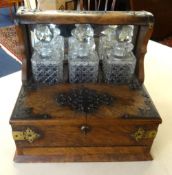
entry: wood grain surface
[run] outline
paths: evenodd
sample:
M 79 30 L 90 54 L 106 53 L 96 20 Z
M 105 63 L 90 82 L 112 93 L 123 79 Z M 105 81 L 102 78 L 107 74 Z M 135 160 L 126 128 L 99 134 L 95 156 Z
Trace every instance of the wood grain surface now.
M 61 93 L 68 92 L 73 89 L 82 88 L 86 88 L 97 91 L 99 93 L 106 93 L 114 97 L 114 101 L 112 105 L 101 105 L 98 110 L 91 114 L 87 114 L 91 121 L 97 118 L 100 120 L 102 119 L 105 121 L 109 119 L 111 123 L 115 118 L 123 119 L 124 115 L 135 117 L 136 119 L 151 118 L 153 119 L 158 116 L 157 112 L 148 94 L 143 88 L 139 90 L 134 90 L 130 89 L 127 85 L 123 85 L 115 86 L 117 85 L 97 84 L 58 84 L 60 85 L 38 87 L 40 88 L 34 90 L 26 91 L 24 97 L 23 95 L 19 96 L 20 105 L 20 109 L 24 108 L 31 108 L 33 115 L 46 114 L 50 115 L 52 117 L 51 120 L 55 119 L 61 122 L 65 121 L 65 120 L 69 121 L 75 118 L 75 121 L 80 120 L 80 118 L 85 117 L 86 114 L 72 110 L 69 106 L 61 106 L 56 100 L 58 94 Z M 150 109 L 154 112 L 149 114 L 145 112 L 144 117 L 140 112 L 141 108 L 144 111 Z M 15 108 L 15 114 L 20 116 L 20 110 Z M 149 103 L 145 100 L 149 99 Z M 159 116 L 158 121 L 160 122 Z M 32 120 L 32 118 L 29 119 Z M 12 117 L 13 119 L 13 114 Z
M 82 162 L 100 162 L 121 161 L 139 161 L 152 160 L 152 157 L 149 152 L 151 148 L 145 146 L 141 147 L 134 146 L 128 147 L 123 146 L 119 147 L 78 147 L 71 148 L 73 147 L 67 148 L 68 147 L 62 148 L 32 148 L 24 148 L 22 151 L 23 154 L 16 154 L 14 158 L 14 161 L 19 163 L 30 162 Z
M 99 12 L 93 11 L 55 11 L 51 10 L 47 11 L 33 11 L 28 9 L 24 9 L 22 8 L 20 9 L 19 9 L 16 15 L 16 19 L 17 19 L 19 23 L 24 24 L 45 23 L 66 24 L 88 24 L 86 23 L 93 24 L 100 24 L 104 25 L 109 24 L 123 24 L 144 25 L 148 25 L 149 23 L 153 23 L 153 15 L 150 13 L 145 11 L 141 11 L 137 12 L 133 11 L 128 12 L 126 11 L 114 11 L 116 12 L 110 11 L 105 12 L 97 11 Z

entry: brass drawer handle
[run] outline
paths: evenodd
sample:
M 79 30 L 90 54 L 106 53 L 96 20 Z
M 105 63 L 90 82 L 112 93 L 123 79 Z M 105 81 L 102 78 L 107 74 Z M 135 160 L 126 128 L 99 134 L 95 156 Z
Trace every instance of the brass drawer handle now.
M 24 141 L 25 140 L 29 142 L 30 143 L 31 143 L 38 139 L 39 137 L 40 139 L 40 134 L 36 133 L 36 132 L 29 128 L 28 128 L 24 131 L 14 131 L 12 132 L 13 138 L 15 141 Z
M 151 139 L 155 138 L 156 134 L 157 134 L 157 130 L 149 130 L 147 131 L 142 128 L 139 128 L 135 133 L 131 135 L 137 142 L 141 141 L 143 139 Z
M 85 124 L 86 125 L 82 125 L 80 129 L 82 133 L 86 134 L 85 135 L 89 132 L 91 131 L 91 127 L 90 126 Z

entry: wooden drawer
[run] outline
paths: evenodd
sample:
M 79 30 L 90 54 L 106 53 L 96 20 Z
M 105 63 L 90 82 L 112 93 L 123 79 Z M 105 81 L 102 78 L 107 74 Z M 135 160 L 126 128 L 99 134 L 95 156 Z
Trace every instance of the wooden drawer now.
M 156 134 L 157 126 L 151 127 L 148 125 L 103 125 L 95 125 L 91 124 L 93 125 L 87 125 L 90 127 L 90 131 L 86 136 L 86 140 L 89 146 L 112 146 L 131 145 L 151 145 Z
M 17 146 L 20 147 L 54 147 L 68 147 L 73 146 L 71 147 L 84 146 L 109 146 L 132 145 L 151 145 L 156 134 L 157 129 L 158 125 L 124 125 L 126 124 L 120 125 L 104 125 L 84 124 L 80 124 L 70 125 L 48 125 L 44 126 L 38 125 L 12 126 L 13 132 L 13 136 Z

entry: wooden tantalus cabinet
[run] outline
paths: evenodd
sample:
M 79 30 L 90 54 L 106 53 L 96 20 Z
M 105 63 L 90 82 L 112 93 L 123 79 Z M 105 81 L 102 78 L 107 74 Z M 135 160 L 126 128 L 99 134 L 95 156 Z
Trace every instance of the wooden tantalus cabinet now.
M 19 9 L 16 17 L 21 29 L 25 42 L 26 59 L 23 60 L 22 71 L 22 80 L 23 84 L 13 112 L 10 121 L 13 136 L 16 146 L 16 153 L 14 159 L 17 162 L 60 162 L 101 161 L 134 161 L 151 160 L 150 150 L 158 129 L 161 119 L 150 98 L 146 90 L 143 85 L 144 79 L 144 57 L 146 52 L 147 44 L 153 29 L 153 15 L 145 11 L 139 12 L 96 12 L 86 11 L 82 12 L 72 11 L 30 11 L 26 9 Z M 135 36 L 133 42 L 135 46 L 133 51 L 136 58 L 136 62 L 135 75 L 130 83 L 125 85 L 116 85 L 103 83 L 103 79 L 101 75 L 101 68 L 99 74 L 100 74 L 98 82 L 94 84 L 69 84 L 67 76 L 67 69 L 64 69 L 64 83 L 58 84 L 51 86 L 41 85 L 32 81 L 31 61 L 32 51 L 30 36 L 30 31 L 31 25 L 39 23 L 50 23 L 68 25 L 78 24 L 111 25 L 135 25 Z M 60 93 L 70 96 L 70 93 L 75 93 L 75 97 L 84 99 L 93 98 L 93 96 L 107 97 L 114 102 L 109 105 L 109 101 L 105 104 L 97 107 L 95 111 L 90 113 L 79 112 L 70 106 L 64 106 L 59 104 L 57 98 Z M 68 64 L 64 59 L 64 68 Z M 88 100 L 83 105 L 89 106 Z M 100 67 L 102 66 L 100 61 Z

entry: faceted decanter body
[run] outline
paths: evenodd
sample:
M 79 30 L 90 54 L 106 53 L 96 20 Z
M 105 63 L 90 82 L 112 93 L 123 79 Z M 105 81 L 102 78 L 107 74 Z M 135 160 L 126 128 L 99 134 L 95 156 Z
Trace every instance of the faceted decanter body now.
M 97 53 L 95 50 L 94 33 L 93 28 L 88 24 L 79 24 L 81 25 L 76 25 L 76 28 L 72 30 L 72 35 L 69 39 L 69 49 L 68 53 L 69 69 L 69 82 L 72 83 L 78 83 L 93 82 L 97 82 L 99 61 Z

